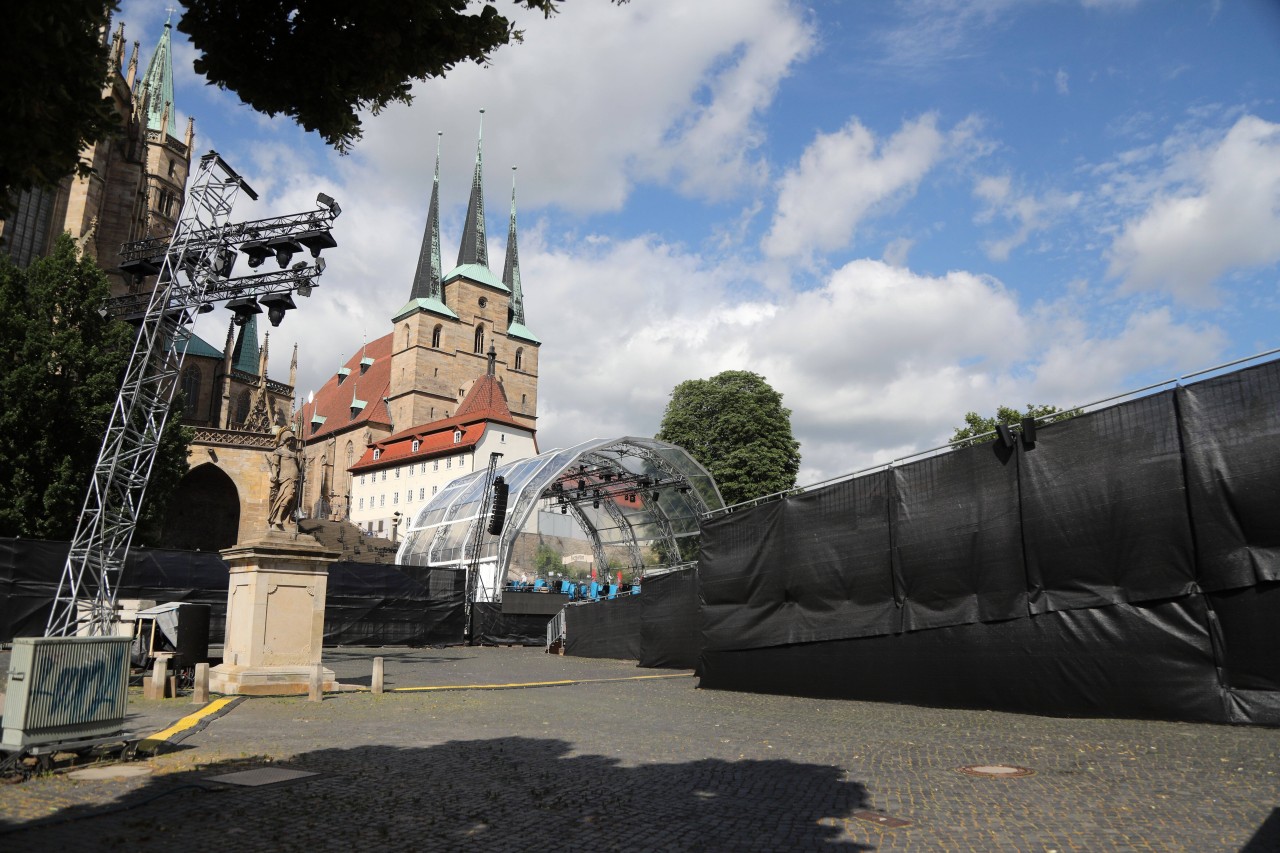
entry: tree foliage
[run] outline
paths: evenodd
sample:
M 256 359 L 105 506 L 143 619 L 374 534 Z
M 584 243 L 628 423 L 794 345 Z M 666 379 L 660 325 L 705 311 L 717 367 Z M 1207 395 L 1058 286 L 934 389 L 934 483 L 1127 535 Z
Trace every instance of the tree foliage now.
M 965 425 L 954 430 L 951 443 L 962 447 L 994 440 L 996 436 L 994 432 L 998 424 L 1013 426 L 1019 425 L 1023 418 L 1033 418 L 1042 423 L 1050 423 L 1072 417 L 1080 413 L 1079 410 L 1062 410 L 1052 405 L 1038 405 L 1028 403 L 1025 412 L 1006 406 L 998 406 L 996 413 L 993 417 L 984 417 L 972 411 L 965 414 Z
M 71 173 L 88 174 L 89 166 L 81 161 L 81 146 L 101 140 L 117 129 L 111 101 L 102 94 L 108 78 L 109 50 L 100 35 L 117 3 L 100 0 L 17 0 L 6 4 L 5 25 L 0 31 L 0 53 L 11 73 L 0 103 L 0 217 L 6 214 L 11 193 L 38 187 L 52 186 Z
M 533 559 L 535 571 L 538 576 L 546 577 L 553 571 L 559 571 L 563 569 L 562 554 L 546 542 L 540 541 L 535 550 Z
M 235 92 L 247 105 L 269 116 L 288 115 L 308 131 L 316 131 L 326 142 L 344 153 L 362 134 L 357 111 L 366 109 L 375 114 L 393 102 L 410 103 L 412 82 L 443 76 L 460 62 L 486 63 L 495 49 L 521 39 L 519 33 L 491 2 L 478 7 L 472 0 L 364 0 L 352 3 L 336 3 L 331 0 L 182 0 L 186 10 L 178 26 L 200 53 L 194 68 L 212 84 Z M 557 0 L 510 0 L 516 5 L 553 15 Z
M 782 397 L 758 374 L 745 371 L 725 371 L 711 378 L 684 381 L 673 389 L 657 438 L 684 448 L 713 475 L 727 505 L 794 488 L 800 460 L 799 444 L 792 436 L 789 409 L 782 406 Z
M 0 531 L 0 535 L 68 540 L 73 534 L 132 345 L 133 333 L 127 324 L 104 318 L 99 312 L 110 292 L 107 278 L 90 259 L 79 258 L 73 241 L 64 234 L 49 257 L 36 261 L 23 271 L 0 257 L 0 425 Z M 138 541 L 153 542 L 169 495 L 186 469 L 186 457 L 190 436 L 175 416 L 169 420 L 154 467 Z

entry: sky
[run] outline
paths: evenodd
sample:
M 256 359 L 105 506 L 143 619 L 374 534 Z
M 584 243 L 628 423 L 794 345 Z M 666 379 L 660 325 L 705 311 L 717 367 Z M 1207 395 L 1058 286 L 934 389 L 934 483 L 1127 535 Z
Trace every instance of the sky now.
M 195 118 L 196 152 L 217 150 L 262 197 L 236 206 L 237 221 L 311 209 L 318 191 L 336 197 L 343 208 L 320 287 L 270 335 L 271 376 L 286 379 L 293 345 L 299 347 L 298 395 L 318 388 L 362 343 L 390 332 L 390 316 L 408 300 L 431 191 L 437 136 L 442 131 L 442 245 L 446 272 L 457 254 L 483 108 L 483 153 L 490 264 L 500 274 L 514 174 L 527 325 L 541 339 L 538 444 L 544 450 L 598 437 L 654 435 L 674 385 L 728 370 L 754 370 L 783 395 L 801 451 L 800 485 L 822 481 L 945 443 L 968 412 L 1033 403 L 1072 407 L 1280 346 L 1280 3 L 1270 0 L 669 0 L 566 0 L 550 21 L 495 0 L 524 30 L 524 41 L 498 50 L 487 67 L 468 65 L 413 87 L 414 101 L 364 118 L 364 138 L 344 157 L 285 118 L 267 119 L 193 73 L 194 50 L 175 29 L 176 111 Z M 148 58 L 163 28 L 168 0 L 125 0 L 117 17 Z M 228 317 L 219 311 L 202 319 L 197 332 L 220 348 Z

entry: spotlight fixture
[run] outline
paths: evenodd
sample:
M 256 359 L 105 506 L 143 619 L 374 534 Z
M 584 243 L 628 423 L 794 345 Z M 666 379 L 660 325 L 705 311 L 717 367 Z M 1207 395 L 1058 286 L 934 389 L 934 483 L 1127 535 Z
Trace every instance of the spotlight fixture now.
M 567 514 L 567 506 L 562 506 L 561 509 L 561 513 L 563 514 Z
M 600 507 L 600 503 L 599 499 L 595 499 L 594 501 L 593 499 L 593 508 L 599 509 L 598 508 Z
M 313 258 L 319 258 L 322 250 L 337 247 L 337 242 L 328 230 L 313 230 L 298 234 L 296 238 L 298 242 L 309 250 Z
M 329 209 L 333 220 L 339 217 L 342 211 L 340 205 L 330 196 L 322 192 L 318 194 L 316 199 L 317 203 Z
M 313 289 L 310 278 L 302 283 L 298 284 L 295 289 L 296 294 L 301 297 L 309 298 Z
M 268 310 L 268 319 L 273 327 L 279 326 L 285 315 L 286 311 L 295 309 L 296 306 L 288 292 L 279 294 L 273 294 L 261 299 L 261 305 L 266 306 Z
M 248 265 L 252 268 L 257 268 L 264 262 L 266 258 L 274 254 L 274 250 L 268 248 L 267 241 L 257 239 L 244 242 L 239 250 L 248 256 Z
M 266 241 L 266 245 L 274 254 L 280 269 L 287 268 L 294 254 L 300 253 L 303 247 L 293 235 L 281 235 Z
M 262 313 L 262 309 L 256 300 L 250 296 L 231 300 L 226 304 L 227 308 L 233 312 L 233 323 L 237 326 L 244 326 L 255 315 Z

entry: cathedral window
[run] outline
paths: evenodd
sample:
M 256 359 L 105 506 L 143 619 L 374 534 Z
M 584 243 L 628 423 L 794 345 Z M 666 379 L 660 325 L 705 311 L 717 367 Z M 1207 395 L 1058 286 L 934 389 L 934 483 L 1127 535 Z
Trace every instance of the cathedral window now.
M 173 178 L 175 175 L 176 167 L 176 163 L 171 157 L 168 161 L 168 177 Z
M 195 365 L 190 365 L 184 370 L 182 380 L 182 391 L 185 397 L 184 406 L 184 412 L 188 417 L 193 416 L 198 405 L 202 375 L 200 368 Z
M 251 402 L 250 393 L 248 390 L 243 390 L 238 397 L 236 407 L 234 420 L 237 425 L 242 426 L 249 418 Z
M 522 370 L 523 366 L 523 348 L 517 348 L 514 359 L 514 370 Z
M 477 354 L 484 354 L 484 328 L 482 324 L 476 328 L 474 340 L 474 352 Z
M 438 324 L 433 329 L 431 344 L 432 348 L 439 348 L 441 344 L 442 330 L 442 325 Z

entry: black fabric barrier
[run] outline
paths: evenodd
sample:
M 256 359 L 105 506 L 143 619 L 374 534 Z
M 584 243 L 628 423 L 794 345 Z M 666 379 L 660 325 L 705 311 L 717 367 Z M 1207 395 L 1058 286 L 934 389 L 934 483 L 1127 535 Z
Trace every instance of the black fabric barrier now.
M 160 549 L 135 549 L 130 551 L 120 578 L 118 598 L 154 600 L 158 603 L 177 602 L 208 605 L 210 609 L 209 642 L 218 645 L 224 643 L 226 621 L 228 568 L 217 553 Z M 59 577 L 63 567 L 60 563 L 57 570 Z
M 736 651 L 704 650 L 700 666 L 700 687 L 828 698 L 899 702 L 946 707 L 962 707 L 1062 716 L 1142 717 L 1230 722 L 1223 692 L 1217 685 L 1204 598 L 1197 595 L 1166 602 L 1059 611 L 997 623 L 978 623 L 886 636 Z
M 504 614 L 499 603 L 477 602 L 472 606 L 472 619 L 471 644 L 476 645 L 501 645 L 546 646 L 547 638 L 546 632 L 551 616 L 529 614 Z
M 616 599 L 570 605 L 565 610 L 565 655 L 584 657 L 639 660 L 641 656 L 642 599 L 648 594 L 646 589 L 638 596 L 627 595 Z
M 455 569 L 346 562 L 330 563 L 326 600 L 324 641 L 326 645 L 370 646 L 392 645 L 443 645 L 463 643 L 465 622 L 465 572 Z
M 19 539 L 0 539 L 0 642 L 9 642 L 16 637 L 42 637 L 47 626 L 61 573 L 67 557 L 69 543 Z
M 1022 518 L 1031 610 L 1035 612 L 1093 607 L 1119 602 L 1139 602 L 1183 595 L 1196 590 L 1190 525 L 1183 478 L 1181 449 L 1172 391 L 1159 393 L 1039 428 L 1035 448 L 1021 453 Z
M 702 524 L 699 565 L 714 565 L 713 573 L 700 572 L 699 589 L 703 604 L 703 627 L 706 643 L 711 647 L 732 648 L 745 639 L 752 645 L 770 645 L 788 641 L 790 624 L 776 618 L 785 601 L 787 559 L 783 529 L 784 501 L 775 502 L 715 518 Z
M 1208 597 L 1217 621 L 1222 648 L 1220 653 L 1223 672 L 1227 684 L 1237 689 L 1280 691 L 1280 583 L 1266 583 L 1250 588 L 1212 593 Z
M 1280 447 L 1280 361 L 1274 361 L 1178 388 L 1178 401 L 1186 460 L 1189 498 L 1195 533 L 1199 583 L 1206 591 L 1252 586 L 1255 582 L 1280 580 Z
M 646 578 L 640 595 L 635 597 L 640 603 L 640 637 L 638 661 L 640 667 L 693 669 L 697 663 L 702 646 L 697 575 L 696 569 L 691 568 L 675 572 Z
M 915 630 L 1018 618 L 1028 614 L 1018 505 L 1017 458 L 1014 454 L 993 452 L 1001 446 L 994 443 L 970 447 L 896 468 L 893 528 L 895 586 L 902 594 L 902 630 Z

